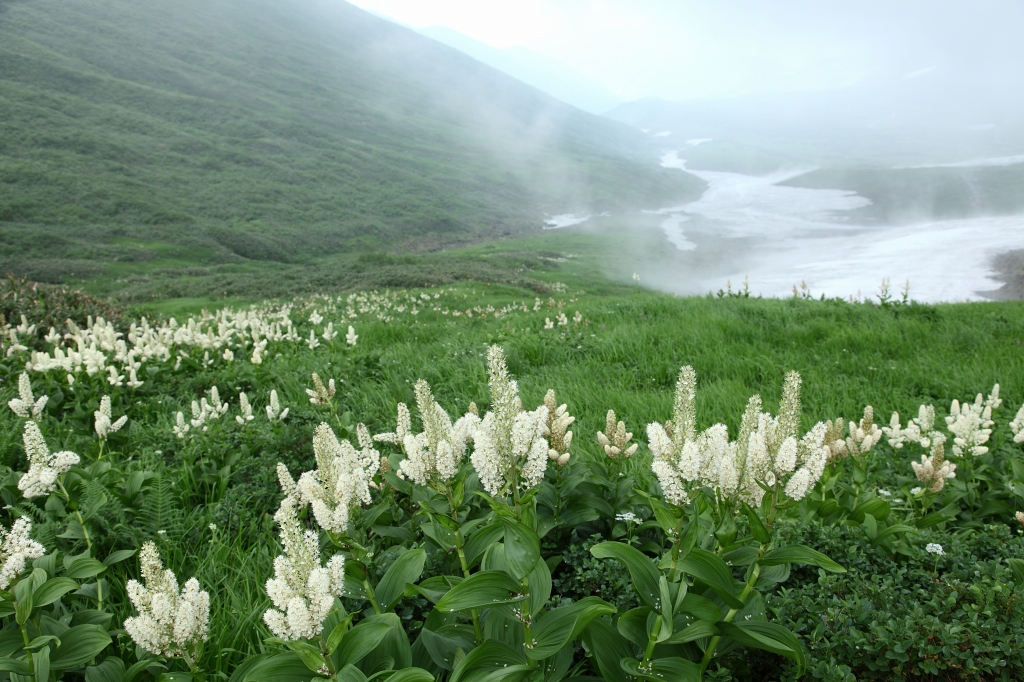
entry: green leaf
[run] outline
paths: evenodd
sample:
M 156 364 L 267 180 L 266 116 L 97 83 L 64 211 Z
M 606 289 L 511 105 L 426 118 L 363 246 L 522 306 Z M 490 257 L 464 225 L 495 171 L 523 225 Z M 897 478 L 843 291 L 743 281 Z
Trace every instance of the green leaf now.
M 359 668 L 351 664 L 346 666 L 337 673 L 337 679 L 341 682 L 367 682 L 367 677 Z
M 371 622 L 363 621 L 351 629 L 344 637 L 334 655 L 336 669 L 357 663 L 378 645 L 391 629 L 392 625 L 385 622 Z
M 48 605 L 58 600 L 65 594 L 71 591 L 78 589 L 79 585 L 76 581 L 66 577 L 59 577 L 48 580 L 36 589 L 33 595 L 33 601 L 35 606 L 39 607 Z
M 719 634 L 714 622 L 699 620 L 691 623 L 685 627 L 671 635 L 665 642 L 667 644 L 681 644 L 691 642 L 701 638 L 715 636 Z
M 130 550 L 127 549 L 123 550 L 117 550 L 113 552 L 104 559 L 103 563 L 108 566 L 121 562 L 135 555 L 136 550 Z
M 464 551 L 468 565 L 471 569 L 483 555 L 486 550 L 503 537 L 504 531 L 504 526 L 500 523 L 492 523 L 477 530 L 468 540 L 465 545 Z
M 478 682 L 489 676 L 489 674 L 512 667 L 527 665 L 527 660 L 507 644 L 496 640 L 488 640 L 468 653 L 456 666 L 448 682 Z
M 772 652 L 789 658 L 797 663 L 798 667 L 797 677 L 803 676 L 806 661 L 802 647 L 796 635 L 786 628 L 776 623 L 763 621 L 748 621 L 741 625 L 719 621 L 716 626 L 723 636 L 728 637 L 744 645 Z
M 503 571 L 492 570 L 475 573 L 451 589 L 434 607 L 441 611 L 457 611 L 477 608 L 492 607 L 498 604 L 512 603 L 521 600 L 525 597 L 520 592 L 522 585 Z
M 413 665 L 412 651 L 408 635 L 404 629 L 402 619 L 394 613 L 373 614 L 365 617 L 361 623 L 382 623 L 388 625 L 389 629 L 383 638 L 372 651 L 361 660 L 358 665 L 364 672 L 369 673 L 380 670 L 403 669 Z M 439 612 L 435 612 L 439 618 L 445 616 Z
M 403 597 L 407 583 L 415 583 L 421 575 L 426 559 L 426 552 L 422 549 L 413 549 L 402 553 L 389 567 L 375 589 L 377 600 L 383 610 L 390 611 Z
M 93 659 L 111 643 L 111 638 L 105 629 L 100 626 L 91 624 L 72 626 L 61 638 L 61 643 L 55 651 L 51 663 L 51 667 L 57 670 L 62 670 L 80 666 Z
M 890 504 L 885 500 L 878 498 L 871 498 L 857 505 L 851 513 L 852 517 L 860 523 L 865 515 L 869 515 L 874 516 L 877 521 L 883 521 L 888 518 L 891 510 Z
M 406 584 L 406 596 L 414 596 L 418 594 L 426 598 L 433 603 L 437 603 L 441 599 L 455 586 L 463 582 L 464 578 L 460 576 L 435 576 L 424 580 L 418 585 Z
M 699 548 L 695 548 L 678 564 L 681 570 L 701 580 L 709 585 L 716 594 L 732 608 L 742 608 L 743 604 L 737 597 L 735 593 L 735 581 L 729 568 L 722 559 L 713 553 Z
M 1014 576 L 1014 581 L 1018 587 L 1024 584 L 1024 560 L 1016 558 L 1007 558 L 1006 561 Z
M 144 659 L 134 664 L 125 671 L 123 678 L 120 682 L 135 682 L 140 675 L 150 667 L 163 667 L 163 665 L 151 659 Z M 240 665 L 236 670 L 243 668 Z
M 535 531 L 516 521 L 503 518 L 506 570 L 513 578 L 521 579 L 527 576 L 534 568 L 540 556 L 540 540 Z
M 674 533 L 679 526 L 679 520 L 672 510 L 659 499 L 649 495 L 645 495 L 651 507 L 657 521 L 659 525 L 665 533 Z
M 85 673 L 85 682 L 124 682 L 125 672 L 125 667 L 123 661 L 119 658 L 112 656 L 106 658 L 103 662 L 97 665 L 87 667 Z
M 14 587 L 14 591 L 16 602 L 16 621 L 19 625 L 23 625 L 28 621 L 34 606 L 33 598 L 34 596 L 34 589 L 33 582 L 26 577 L 20 580 Z
M 89 578 L 99 574 L 106 570 L 107 565 L 100 561 L 89 557 L 80 557 L 72 562 L 64 573 L 64 577 L 79 580 Z
M 769 552 L 762 557 L 759 563 L 765 566 L 793 563 L 797 563 L 817 566 L 833 573 L 845 573 L 846 569 L 823 554 L 802 545 L 789 545 Z
M 48 680 L 50 676 L 50 651 L 49 647 L 45 647 L 32 654 L 34 668 L 35 680 Z
M 913 526 L 902 524 L 895 524 L 880 531 L 872 541 L 876 545 L 880 544 L 885 539 L 898 533 L 902 533 L 907 534 L 912 533 L 917 534 L 917 529 Z
M 757 512 L 744 502 L 743 507 L 743 511 L 746 515 L 748 519 L 751 533 L 755 540 L 763 545 L 768 543 L 771 539 L 770 535 Z
M 0 659 L 0 672 L 5 673 L 14 673 L 20 675 L 30 675 L 30 670 L 27 661 L 24 659 L 15 659 L 4 657 Z
M 620 662 L 620 667 L 633 677 L 654 682 L 665 682 L 670 679 L 674 682 L 701 682 L 700 665 L 691 661 L 678 657 L 667 657 L 650 660 L 650 668 L 641 669 L 640 662 L 634 658 L 623 658 Z
M 331 631 L 327 639 L 327 649 L 329 654 L 333 654 L 339 645 L 347 631 L 355 614 L 349 614 L 339 622 Z
M 662 619 L 660 634 L 671 633 L 673 629 L 673 601 L 671 595 L 671 591 L 666 577 L 662 575 L 659 580 L 659 593 L 660 607 Z M 658 641 L 662 641 L 664 637 L 659 636 Z
M 435 682 L 434 676 L 422 668 L 410 667 L 396 671 L 388 676 L 383 678 L 387 682 Z
M 591 547 L 591 554 L 597 558 L 612 558 L 624 563 L 630 574 L 635 591 L 644 603 L 653 608 L 658 601 L 660 593 L 659 580 L 660 576 L 649 558 L 634 547 L 618 542 L 603 542 Z
M 608 682 L 629 682 L 629 678 L 620 666 L 621 659 L 631 657 L 635 654 L 635 650 L 629 641 L 625 638 L 604 618 L 599 618 L 591 622 L 584 631 L 583 635 L 592 659 L 596 664 L 602 678 Z
M 578 637 L 591 621 L 603 615 L 609 615 L 616 612 L 615 607 L 596 597 L 586 597 L 572 604 L 541 613 L 536 619 L 533 626 L 533 635 L 536 645 L 532 647 L 526 646 L 526 656 L 533 660 L 543 660 L 553 655 Z
M 419 641 L 433 662 L 440 668 L 450 671 L 454 669 L 457 653 L 460 648 L 467 651 L 473 648 L 472 638 L 465 640 L 454 626 L 449 625 L 442 627 L 436 632 L 425 627 L 420 631 Z
M 247 659 L 237 668 L 228 682 L 267 682 L 271 680 L 275 682 L 308 682 L 311 678 L 310 671 L 298 655 L 292 652 L 273 654 L 263 654 Z
M 619 616 L 617 623 L 617 630 L 626 639 L 642 649 L 647 645 L 649 637 L 648 636 L 647 625 L 652 609 L 645 606 L 629 610 Z
M 305 641 L 299 640 L 287 641 L 283 643 L 292 651 L 297 654 L 309 671 L 316 673 L 325 665 L 325 660 L 319 648 L 312 645 Z
M 945 522 L 952 520 L 951 518 L 940 513 L 934 512 L 919 519 L 915 522 L 915 526 L 919 529 L 924 529 Z

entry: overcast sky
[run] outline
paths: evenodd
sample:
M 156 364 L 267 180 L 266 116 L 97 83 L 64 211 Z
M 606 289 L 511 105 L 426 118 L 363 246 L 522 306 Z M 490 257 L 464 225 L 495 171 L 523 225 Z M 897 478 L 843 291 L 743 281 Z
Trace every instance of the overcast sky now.
M 496 48 L 525 47 L 557 60 L 626 100 L 650 97 L 669 99 L 739 95 L 751 92 L 838 88 L 879 73 L 902 74 L 956 65 L 998 73 L 1010 88 L 1024 85 L 1024 0 L 860 0 L 849 2 L 814 0 L 352 0 L 354 4 L 415 28 L 445 26 Z

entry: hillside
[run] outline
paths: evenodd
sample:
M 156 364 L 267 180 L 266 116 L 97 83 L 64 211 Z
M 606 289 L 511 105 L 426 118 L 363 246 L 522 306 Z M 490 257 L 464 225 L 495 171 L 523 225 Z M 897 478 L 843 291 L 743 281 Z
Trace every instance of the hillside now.
M 456 51 L 341 2 L 277 0 L 184 0 L 173 3 L 136 3 L 125 0 L 0 0 L 0 269 L 47 281 L 120 275 L 128 268 L 182 273 L 197 265 L 225 272 L 257 262 L 306 263 L 333 254 L 373 251 L 423 251 L 537 229 L 545 212 L 612 211 L 662 205 L 699 194 L 701 183 L 693 177 L 657 167 L 657 153 L 642 134 L 563 104 Z

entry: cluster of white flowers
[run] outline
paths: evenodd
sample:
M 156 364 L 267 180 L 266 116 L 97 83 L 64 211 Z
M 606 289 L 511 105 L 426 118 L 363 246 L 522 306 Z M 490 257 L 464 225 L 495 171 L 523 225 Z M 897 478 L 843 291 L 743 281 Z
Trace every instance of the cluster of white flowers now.
M 317 469 L 303 473 L 295 485 L 297 500 L 304 505 L 310 505 L 317 522 L 325 531 L 339 533 L 347 531 L 352 510 L 371 501 L 370 488 L 375 486 L 373 478 L 380 466 L 380 454 L 373 447 L 372 439 L 363 424 L 357 425 L 357 437 L 361 449 L 357 450 L 346 440 L 339 441 L 329 424 L 321 423 L 314 432 L 313 445 Z M 294 485 L 284 480 L 282 473 L 287 475 L 287 469 L 279 464 L 279 476 L 286 491 Z
M 943 488 L 946 480 L 955 478 L 956 464 L 945 460 L 943 440 L 935 438 L 931 447 L 930 454 L 921 456 L 921 461 L 910 463 L 919 481 L 927 485 L 927 491 L 934 493 L 940 492 Z
M 1015 515 L 1015 518 L 1019 525 L 1023 526 L 1024 528 L 1024 511 L 1017 511 Z
M 24 425 L 23 440 L 25 451 L 30 465 L 28 472 L 19 479 L 18 487 L 27 499 L 46 495 L 53 491 L 59 477 L 65 473 L 73 466 L 78 464 L 80 460 L 78 455 L 69 451 L 63 451 L 51 454 L 37 423 L 33 421 L 26 421 Z
M 94 412 L 94 428 L 97 435 L 101 440 L 106 440 L 109 434 L 116 432 L 122 428 L 127 421 L 127 416 L 122 416 L 115 421 L 112 421 L 112 413 L 111 398 L 105 394 L 101 400 L 100 405 L 98 410 Z
M 880 441 L 883 432 L 873 421 L 873 410 L 872 406 L 866 406 L 862 418 L 859 423 L 852 421 L 845 423 L 842 418 L 832 421 L 825 422 L 826 432 L 825 443 L 829 450 L 829 462 L 837 461 L 849 456 L 861 456 L 870 450 Z M 844 438 L 843 434 L 848 423 L 849 434 Z
M 181 656 L 207 640 L 210 602 L 208 592 L 202 591 L 196 578 L 190 578 L 180 591 L 174 571 L 164 569 L 156 545 L 147 541 L 140 552 L 141 572 L 145 585 L 130 579 L 126 586 L 127 594 L 139 615 L 125 619 L 124 626 L 129 635 L 139 646 L 153 654 L 165 656 Z
M 225 402 L 221 401 L 218 388 L 214 385 L 208 392 L 209 399 L 205 396 L 198 401 L 193 400 L 191 404 L 192 419 L 190 423 L 193 428 L 201 429 L 206 432 L 210 421 L 218 419 L 228 411 L 229 405 Z
M 1015 417 L 1010 423 L 1009 425 L 1014 437 L 1013 439 L 1014 443 L 1024 443 L 1024 405 L 1022 405 Z
M 953 455 L 960 457 L 969 455 L 976 457 L 988 453 L 988 447 L 984 445 L 989 440 L 994 424 L 991 418 L 992 412 L 1003 403 L 999 397 L 999 385 L 995 384 L 991 393 L 985 400 L 980 392 L 973 403 L 965 402 L 961 405 L 956 399 L 952 401 L 949 415 L 946 419 L 947 428 L 953 436 Z
M 294 497 L 295 489 L 292 484 L 274 517 L 279 526 L 284 553 L 274 559 L 274 577 L 265 582 L 266 591 L 275 608 L 268 609 L 263 616 L 265 622 L 275 636 L 291 641 L 319 636 L 323 628 L 323 623 L 332 608 L 335 596 L 341 597 L 344 583 L 344 556 L 336 553 L 325 566 L 321 565 L 319 541 L 316 531 L 302 529 L 296 514 L 301 503 Z
M 555 392 L 552 388 L 545 394 L 544 405 L 547 409 L 547 418 L 544 435 L 548 441 L 549 447 L 548 455 L 550 460 L 554 461 L 560 466 L 565 466 L 570 458 L 569 450 L 574 432 L 567 430 L 576 418 L 568 413 L 566 404 L 558 405 Z
M 407 456 L 399 463 L 398 474 L 400 478 L 408 478 L 421 485 L 428 485 L 434 482 L 444 484 L 451 480 L 458 472 L 465 455 L 467 445 L 480 421 L 477 415 L 470 413 L 460 418 L 453 424 L 448 414 L 434 399 L 427 381 L 420 379 L 415 386 L 416 401 L 424 431 L 418 434 L 411 433 L 411 416 L 405 403 L 399 403 L 396 432 L 374 435 L 374 441 L 395 443 L 401 446 Z
M 354 328 L 350 325 L 347 332 L 345 337 L 347 345 L 351 346 L 355 346 L 357 342 L 358 336 L 355 332 Z
M 613 410 L 609 410 L 606 416 L 606 428 L 604 432 L 597 432 L 597 439 L 608 457 L 612 459 L 626 459 L 632 457 L 638 448 L 638 444 L 629 444 L 634 434 L 626 431 L 625 421 L 616 421 L 616 414 Z
M 944 553 L 943 549 L 941 545 L 936 543 L 928 543 L 926 546 L 926 552 L 937 555 L 938 556 L 942 556 Z
M 523 409 L 516 382 L 509 377 L 503 351 L 498 345 L 489 347 L 487 356 L 488 380 L 491 398 L 491 410 L 486 413 L 476 429 L 473 440 L 474 446 L 471 461 L 484 488 L 493 496 L 498 496 L 517 483 L 523 489 L 534 487 L 542 480 L 547 467 L 549 447 L 544 435 L 548 420 L 548 408 L 542 404 L 532 413 Z
M 648 427 L 649 442 L 654 458 L 652 468 L 659 480 L 666 498 L 671 504 L 682 505 L 689 500 L 688 487 L 693 485 L 715 489 L 721 498 L 741 500 L 754 505 L 759 504 L 767 487 L 781 485 L 785 478 L 784 492 L 791 499 L 800 500 L 814 487 L 824 471 L 830 451 L 825 444 L 826 424 L 819 423 L 799 439 L 800 404 L 799 400 L 800 378 L 796 371 L 787 374 L 778 418 L 761 411 L 761 398 L 756 395 L 751 398 L 742 419 L 737 441 L 730 442 L 725 424 L 716 424 L 698 435 L 696 431 L 696 374 L 689 365 L 680 372 L 675 399 L 673 420 L 665 424 L 652 423 Z
M 249 422 L 253 421 L 255 417 L 253 414 L 251 405 L 245 392 L 240 392 L 239 397 L 239 408 L 240 414 L 235 417 L 237 423 L 241 425 L 245 425 Z
M 177 366 L 194 351 L 203 352 L 208 359 L 211 352 L 232 361 L 235 351 L 252 346 L 256 355 L 262 354 L 268 341 L 298 342 L 300 338 L 290 318 L 292 305 L 276 307 L 265 306 L 242 310 L 223 309 L 212 314 L 205 311 L 178 324 L 174 318 L 155 326 L 145 318 L 132 322 L 126 335 L 118 331 L 113 324 L 101 317 L 94 319 L 90 317 L 86 326 L 81 328 L 69 321 L 67 325 L 69 332 L 62 335 L 54 330 L 45 339 L 54 346 L 49 352 L 32 351 L 26 364 L 27 371 L 61 370 L 71 377 L 83 371 L 90 376 L 107 373 L 109 384 L 116 386 L 124 385 L 127 374 L 127 385 L 134 388 L 143 385 L 137 374 L 145 362 L 166 362 L 174 358 Z
M 902 449 L 906 442 L 916 443 L 926 450 L 930 448 L 934 441 L 945 442 L 946 438 L 944 434 L 935 430 L 936 415 L 933 405 L 920 405 L 917 417 L 910 420 L 905 428 L 902 428 L 899 414 L 894 411 L 888 427 L 883 427 L 882 431 L 886 436 L 890 445 L 897 449 Z
M 271 390 L 269 402 L 265 409 L 269 421 L 283 421 L 287 416 L 290 408 L 284 408 L 282 411 L 276 389 L 275 390 Z
M 336 392 L 335 380 L 331 378 L 326 386 L 316 372 L 312 373 L 313 389 L 306 389 L 306 392 L 310 399 L 310 403 L 318 406 L 329 405 Z
M 9 530 L 0 525 L 0 589 L 5 590 L 23 573 L 26 568 L 28 560 L 38 559 L 44 555 L 45 551 L 43 546 L 30 538 L 32 525 L 28 518 L 22 517 L 17 519 Z
M 42 396 L 36 400 L 34 397 L 28 373 L 21 373 L 18 382 L 19 397 L 10 400 L 8 404 L 11 410 L 20 418 L 38 420 L 45 406 L 48 401 L 48 396 Z

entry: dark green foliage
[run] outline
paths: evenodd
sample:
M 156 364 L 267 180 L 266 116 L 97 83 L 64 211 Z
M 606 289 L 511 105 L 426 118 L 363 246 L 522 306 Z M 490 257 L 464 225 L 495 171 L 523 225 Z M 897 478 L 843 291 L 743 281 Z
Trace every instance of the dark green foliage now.
M 1024 657 L 1018 644 L 1024 636 L 1024 594 L 1004 561 L 1009 557 L 1024 557 L 1024 538 L 1004 525 L 961 533 L 935 532 L 915 538 L 916 555 L 896 560 L 865 543 L 861 531 L 852 527 L 811 525 L 790 531 L 791 536 L 841 561 L 849 573 L 831 576 L 808 568 L 797 568 L 779 595 L 770 597 L 767 607 L 803 638 L 812 678 L 839 682 L 849 679 L 900 680 L 965 680 L 1019 679 L 1024 673 Z M 923 551 L 927 542 L 940 543 L 945 551 L 936 564 L 934 556 Z

